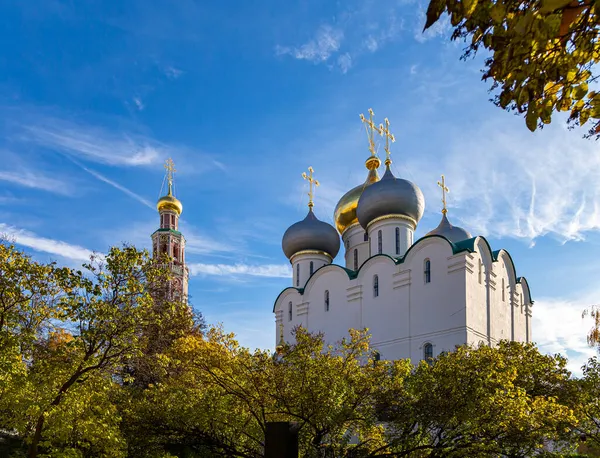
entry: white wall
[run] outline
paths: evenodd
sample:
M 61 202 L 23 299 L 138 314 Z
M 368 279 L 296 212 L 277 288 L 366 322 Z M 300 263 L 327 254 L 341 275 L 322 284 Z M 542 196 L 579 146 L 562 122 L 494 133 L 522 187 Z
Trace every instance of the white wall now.
M 300 325 L 312 332 L 324 332 L 327 343 L 334 343 L 347 336 L 349 329 L 369 328 L 372 338 L 371 343 L 385 359 L 410 358 L 415 362 L 423 358 L 423 345 L 432 343 L 435 357 L 443 351 L 452 351 L 456 345 L 496 342 L 500 339 L 511 339 L 511 313 L 509 288 L 503 303 L 501 293 L 502 278 L 513 283 L 515 291 L 522 291 L 521 286 L 516 284 L 508 255 L 501 252 L 498 261 L 493 261 L 486 241 L 479 237 L 474 244 L 477 251 L 470 253 L 466 251 L 454 255 L 450 244 L 440 237 L 425 237 L 410 249 L 401 263 L 397 263 L 387 255 L 377 255 L 368 259 L 354 278 L 350 278 L 347 272 L 339 267 L 331 265 L 323 268 L 310 278 L 302 295 L 293 288 L 286 289 L 277 300 L 274 308 L 278 324 L 283 323 L 285 339 L 290 341 L 293 327 Z M 526 337 L 526 305 L 514 309 L 515 325 L 515 339 L 524 341 Z M 425 259 L 431 262 L 431 283 L 425 283 L 424 268 Z M 373 281 L 376 274 L 379 282 L 379 296 L 374 296 Z M 329 312 L 324 309 L 325 290 L 329 291 Z M 288 303 L 292 301 L 292 320 L 288 320 Z M 482 265 L 482 278 L 480 284 L 478 268 L 480 261 Z

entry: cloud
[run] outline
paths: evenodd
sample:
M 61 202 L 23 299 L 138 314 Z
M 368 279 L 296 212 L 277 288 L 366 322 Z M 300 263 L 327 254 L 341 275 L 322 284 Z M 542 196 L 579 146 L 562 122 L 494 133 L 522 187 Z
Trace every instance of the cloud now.
M 417 42 L 422 43 L 441 36 L 445 35 L 449 36 L 452 29 L 452 27 L 449 16 L 447 15 L 442 16 L 436 23 L 425 31 L 422 30 L 426 22 L 426 12 L 422 4 L 418 9 L 417 17 L 414 23 L 414 38 Z
M 154 164 L 164 157 L 169 155 L 166 147 L 143 136 L 116 134 L 100 128 L 52 118 L 42 119 L 39 123 L 24 126 L 21 140 L 32 142 L 42 146 L 77 156 L 83 159 L 105 164 L 119 166 L 144 166 Z
M 450 203 L 462 208 L 477 209 L 469 212 L 464 218 L 474 232 L 499 237 L 510 237 L 524 239 L 532 243 L 540 236 L 551 235 L 562 242 L 585 239 L 586 232 L 600 229 L 600 187 L 591 185 L 600 182 L 600 156 L 595 143 L 581 138 L 560 124 L 554 124 L 535 134 L 529 133 L 522 125 L 522 118 L 512 119 L 520 123 L 512 129 L 509 122 L 500 124 L 491 120 L 476 128 L 465 128 L 450 144 L 451 154 L 447 155 L 446 164 L 437 166 L 437 170 L 445 170 L 451 187 Z M 419 183 L 435 182 L 429 178 Z
M 551 354 L 559 353 L 569 358 L 568 368 L 576 375 L 581 375 L 581 368 L 589 358 L 596 355 L 597 351 L 587 345 L 586 336 L 592 326 L 592 320 L 588 317 L 583 320 L 582 315 L 583 310 L 600 301 L 600 290 L 583 298 L 569 299 L 543 298 L 536 301 L 533 308 L 533 317 L 532 322 L 533 338 L 541 352 Z
M 165 74 L 169 79 L 174 80 L 179 78 L 183 73 L 183 71 L 172 66 L 169 66 L 164 69 Z
M 344 75 L 352 66 L 352 59 L 349 53 L 345 53 L 345 54 L 339 56 L 337 60 L 337 63 L 340 68 L 341 71 Z
M 327 61 L 331 55 L 335 53 L 340 47 L 344 34 L 342 30 L 328 25 L 323 25 L 317 31 L 314 38 L 308 42 L 298 47 L 288 47 L 276 46 L 276 55 L 289 55 L 297 59 L 310 61 L 316 63 Z
M 17 228 L 0 222 L 0 234 L 7 237 L 10 240 L 14 240 L 15 244 L 30 248 L 36 251 L 47 253 L 77 261 L 89 261 L 93 252 L 83 247 L 77 245 L 73 245 L 62 241 L 47 238 L 39 236 L 32 232 Z
M 138 110 L 141 111 L 145 108 L 145 106 L 140 97 L 135 97 L 134 96 L 133 101 Z
M 20 171 L 0 171 L 0 181 L 5 181 L 29 188 L 42 190 L 64 195 L 70 195 L 72 190 L 69 184 L 60 180 L 46 176 L 34 171 L 26 170 Z
M 154 210 L 155 206 L 149 201 L 138 194 L 125 187 L 101 174 L 84 166 L 80 164 L 76 161 L 72 161 L 75 163 L 81 168 L 99 180 L 119 190 L 129 196 L 138 201 L 149 208 Z
M 191 275 L 228 276 L 252 276 L 278 278 L 291 278 L 292 274 L 291 267 L 288 265 L 269 264 L 265 265 L 258 265 L 236 264 L 231 265 L 223 264 L 214 264 L 192 263 L 188 265 Z

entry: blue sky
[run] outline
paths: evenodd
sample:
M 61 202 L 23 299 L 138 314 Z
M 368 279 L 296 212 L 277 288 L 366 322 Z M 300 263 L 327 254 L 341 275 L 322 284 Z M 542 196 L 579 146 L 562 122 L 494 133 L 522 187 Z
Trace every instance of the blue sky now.
M 347 190 L 364 180 L 367 143 L 358 115 L 372 106 L 379 123 L 387 116 L 398 141 L 393 145 L 394 173 L 418 183 L 426 197 L 426 213 L 416 232 L 420 237 L 438 224 L 440 205 L 436 181 L 443 172 L 451 189 L 449 217 L 453 222 L 488 238 L 494 249 L 509 249 L 520 275 L 527 276 L 534 299 L 534 337 L 543 351 L 566 353 L 575 371 L 594 351 L 584 344 L 588 324 L 581 319 L 581 309 L 600 300 L 600 287 L 594 276 L 600 269 L 600 157 L 597 143 L 581 139 L 582 131 L 567 131 L 560 118 L 541 132 L 530 134 L 522 120 L 493 106 L 480 75 L 482 57 L 461 63 L 461 43 L 450 43 L 447 23 L 421 34 L 425 5 L 415 0 L 326 2 L 305 1 L 220 2 L 168 1 L 78 2 L 51 0 L 24 2 L 7 0 L 0 7 L 0 193 L 0 230 L 37 258 L 78 266 L 93 250 L 105 252 L 110 245 L 128 242 L 147 248 L 159 220 L 155 208 L 164 172 L 162 162 L 172 156 L 177 166 L 176 191 L 184 206 L 181 229 L 187 237 L 191 301 L 212 323 L 221 322 L 247 346 L 271 347 L 274 339 L 272 303 L 288 283 L 289 265 L 279 246 L 286 227 L 306 215 L 306 184 L 299 175 L 311 164 L 322 185 L 317 191 L 315 212 L 329 223 L 337 200 Z

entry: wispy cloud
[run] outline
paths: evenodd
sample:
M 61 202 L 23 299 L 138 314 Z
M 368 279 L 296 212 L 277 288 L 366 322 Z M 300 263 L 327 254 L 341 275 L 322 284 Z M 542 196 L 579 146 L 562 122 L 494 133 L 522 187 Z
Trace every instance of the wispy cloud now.
M 69 184 L 58 179 L 49 177 L 41 173 L 29 170 L 23 170 L 19 171 L 0 171 L 0 181 L 5 181 L 29 188 L 42 190 L 64 195 L 70 195 L 72 190 Z
M 20 139 L 36 143 L 41 146 L 74 155 L 79 158 L 110 165 L 123 166 L 142 166 L 154 164 L 169 154 L 164 146 L 143 136 L 119 134 L 97 127 L 79 124 L 72 122 L 54 118 L 47 118 L 42 120 L 37 124 L 25 125 Z
M 193 263 L 188 265 L 191 275 L 228 276 L 252 276 L 278 278 L 287 278 L 292 276 L 291 266 L 287 265 L 270 264 L 264 265 L 235 264 L 231 265 L 225 264 L 213 264 Z
M 277 46 L 275 51 L 277 55 L 289 55 L 297 59 L 310 61 L 317 63 L 327 61 L 331 55 L 339 49 L 344 36 L 343 30 L 328 25 L 323 25 L 317 31 L 314 38 L 299 47 L 295 47 Z
M 145 108 L 145 106 L 141 98 L 139 97 L 135 97 L 134 96 L 133 101 L 138 110 L 141 111 Z
M 338 57 L 337 62 L 341 72 L 344 74 L 348 72 L 348 71 L 352 66 L 352 58 L 350 54 L 348 53 L 344 53 Z
M 63 257 L 77 261 L 88 261 L 93 252 L 81 246 L 71 244 L 58 240 L 42 237 L 32 232 L 9 225 L 0 222 L 0 234 L 19 245 L 30 248 L 36 251 Z
M 586 232 L 600 229 L 600 187 L 589 184 L 600 182 L 600 157 L 597 153 L 597 145 L 593 142 L 580 138 L 577 133 L 567 131 L 560 125 L 553 125 L 534 135 L 521 126 L 510 128 L 510 123 L 499 129 L 496 123 L 490 120 L 478 128 L 465 128 L 460 137 L 448 142 L 452 146 L 444 165 L 446 173 L 453 184 L 451 203 L 460 207 L 478 210 L 469 212 L 464 217 L 474 232 L 499 237 L 514 237 L 528 240 L 533 243 L 537 237 L 549 234 L 564 242 L 571 240 L 584 240 Z M 434 182 L 430 178 L 422 183 Z
M 179 69 L 172 66 L 167 66 L 164 70 L 165 75 L 170 79 L 173 80 L 178 79 L 183 73 L 183 71 Z
M 581 375 L 581 368 L 589 358 L 597 354 L 596 350 L 588 346 L 586 337 L 592 325 L 592 319 L 582 319 L 583 310 L 600 301 L 600 290 L 594 294 L 570 300 L 570 299 L 543 298 L 536 301 L 534 305 L 532 325 L 533 333 L 533 339 L 538 345 L 540 351 L 550 354 L 559 353 L 569 358 L 568 368 L 577 375 Z
M 74 161 L 77 165 L 85 171 L 99 180 L 119 190 L 129 196 L 138 201 L 147 207 L 155 210 L 155 205 L 146 199 L 122 185 L 110 179 L 96 171 L 90 169 L 75 161 Z

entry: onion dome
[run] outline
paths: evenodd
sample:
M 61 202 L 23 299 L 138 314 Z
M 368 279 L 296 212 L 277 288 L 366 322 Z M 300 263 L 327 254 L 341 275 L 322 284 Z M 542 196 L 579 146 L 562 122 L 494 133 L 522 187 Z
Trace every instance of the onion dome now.
M 442 219 L 438 226 L 427 234 L 427 236 L 432 235 L 436 235 L 445 237 L 449 241 L 454 243 L 472 238 L 471 234 L 464 229 L 457 226 L 453 226 L 449 221 L 446 215 L 446 211 L 443 211 Z
M 166 178 L 168 183 L 168 190 L 167 194 L 159 199 L 157 203 L 157 209 L 159 213 L 163 211 L 172 211 L 176 213 L 179 217 L 182 212 L 182 204 L 173 194 L 173 175 L 176 170 L 175 170 L 173 162 L 171 158 L 166 161 L 165 168 L 167 172 Z
M 359 200 L 356 212 L 359 221 L 362 227 L 366 229 L 369 224 L 376 219 L 385 216 L 393 216 L 409 220 L 415 227 L 423 215 L 425 206 L 424 197 L 422 191 L 413 183 L 407 180 L 394 177 L 388 165 L 392 162 L 388 159 L 386 162 L 386 171 L 381 180 L 365 189 Z
M 365 182 L 355 187 L 342 196 L 335 208 L 334 213 L 334 220 L 338 231 L 341 235 L 350 226 L 358 222 L 356 211 L 358 204 L 360 198 L 366 188 L 379 180 L 377 170 L 381 164 L 380 159 L 372 155 L 365 163 L 366 168 L 369 170 L 367 178 Z
M 287 229 L 283 237 L 282 246 L 285 255 L 289 259 L 295 254 L 302 251 L 318 251 L 327 253 L 333 259 L 338 254 L 340 247 L 340 242 L 338 234 L 334 227 L 327 223 L 320 221 L 315 215 L 311 207 L 306 217 L 301 221 L 294 224 Z
M 179 216 L 182 212 L 182 204 L 177 198 L 173 196 L 169 189 L 169 194 L 160 198 L 157 203 L 157 209 L 159 212 L 164 211 L 171 211 L 175 212 Z

